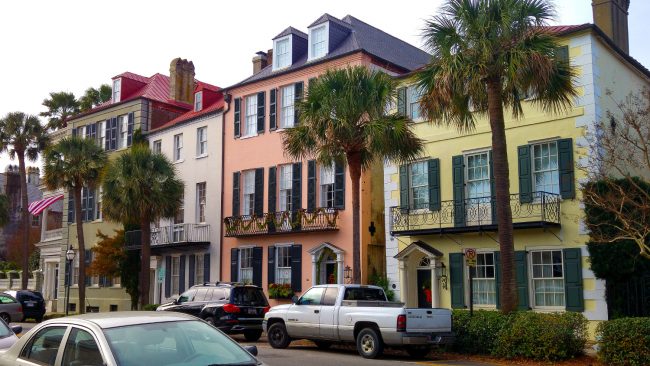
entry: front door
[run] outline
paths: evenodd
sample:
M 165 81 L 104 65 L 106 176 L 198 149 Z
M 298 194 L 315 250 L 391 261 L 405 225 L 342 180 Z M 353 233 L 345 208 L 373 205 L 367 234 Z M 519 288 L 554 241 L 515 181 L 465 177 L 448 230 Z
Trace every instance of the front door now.
M 431 308 L 432 306 L 431 273 L 431 269 L 417 269 L 417 280 L 418 292 L 417 290 L 418 298 L 418 308 Z

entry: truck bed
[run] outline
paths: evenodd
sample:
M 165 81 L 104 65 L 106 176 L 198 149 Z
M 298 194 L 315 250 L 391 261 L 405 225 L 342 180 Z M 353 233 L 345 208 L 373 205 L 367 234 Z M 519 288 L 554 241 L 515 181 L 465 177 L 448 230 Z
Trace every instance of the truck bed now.
M 379 301 L 373 300 L 342 300 L 341 306 L 354 307 L 370 307 L 399 308 L 404 307 L 404 303 L 400 302 Z

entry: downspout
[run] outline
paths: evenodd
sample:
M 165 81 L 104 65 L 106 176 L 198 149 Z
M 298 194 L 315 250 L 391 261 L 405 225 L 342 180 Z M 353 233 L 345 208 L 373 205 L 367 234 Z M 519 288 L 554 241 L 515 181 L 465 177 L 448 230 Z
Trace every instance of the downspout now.
M 226 92 L 228 91 L 224 89 L 223 93 L 224 97 L 224 101 L 227 105 L 227 108 L 223 111 L 222 116 L 222 154 L 221 161 L 222 165 L 221 168 L 222 172 L 221 183 L 220 220 L 219 225 L 223 227 L 220 231 L 220 246 L 219 259 L 220 263 L 219 268 L 219 277 L 220 281 L 223 281 L 222 275 L 223 271 L 223 259 L 224 233 L 223 226 L 224 200 L 224 196 L 225 188 L 224 190 L 225 176 L 224 172 L 225 160 L 225 127 L 226 115 L 230 109 L 231 95 Z

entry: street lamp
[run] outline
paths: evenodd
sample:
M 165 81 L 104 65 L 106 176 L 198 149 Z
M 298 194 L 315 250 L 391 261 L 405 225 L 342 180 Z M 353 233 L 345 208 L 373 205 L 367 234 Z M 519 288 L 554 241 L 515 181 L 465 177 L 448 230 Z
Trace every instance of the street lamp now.
M 65 315 L 68 316 L 69 307 L 69 303 L 70 289 L 72 277 L 72 262 L 75 257 L 75 251 L 71 244 L 66 252 L 66 263 L 67 269 L 66 288 L 65 311 Z
M 436 262 L 435 269 L 436 275 L 440 280 L 443 289 L 447 291 L 447 278 L 446 267 L 444 263 L 442 262 Z
M 351 270 L 350 266 L 346 266 L 344 270 L 344 277 L 346 285 L 351 283 L 351 274 L 352 270 Z

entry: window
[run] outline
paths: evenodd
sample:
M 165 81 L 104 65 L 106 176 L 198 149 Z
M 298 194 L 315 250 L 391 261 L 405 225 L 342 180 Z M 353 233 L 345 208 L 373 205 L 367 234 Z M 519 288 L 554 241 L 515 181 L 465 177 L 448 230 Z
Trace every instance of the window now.
M 161 153 L 161 140 L 157 140 L 153 142 L 153 149 L 152 149 L 154 153 Z
M 92 335 L 86 331 L 78 328 L 73 328 L 67 338 L 62 360 L 62 365 L 90 365 L 95 366 L 104 365 L 100 350 Z
M 548 142 L 532 145 L 533 153 L 533 191 L 559 194 L 560 192 L 559 184 L 558 161 L 558 156 L 557 141 L 551 141 L 553 142 Z
M 328 287 L 326 290 L 322 301 L 322 305 L 327 306 L 331 306 L 335 305 L 339 290 L 338 287 Z
M 194 111 L 198 111 L 202 110 L 202 91 L 200 92 L 195 93 L 194 107 Z
M 181 199 L 181 204 L 177 213 L 175 217 L 174 218 L 174 224 L 180 224 L 184 223 L 184 193 L 183 191 L 183 196 Z
M 183 135 L 181 134 L 176 134 L 178 135 L 174 135 L 174 161 L 179 162 L 177 161 L 181 161 L 182 157 L 183 139 Z
M 117 79 L 113 81 L 112 97 L 113 103 L 116 103 L 120 101 L 121 93 L 121 79 Z
M 410 192 L 411 201 L 409 206 L 413 209 L 423 209 L 428 207 L 429 200 L 428 177 L 427 169 L 428 165 L 426 161 L 411 164 L 409 168 Z
M 86 138 L 86 132 L 88 127 L 86 126 L 82 126 L 77 128 L 77 136 L 81 137 L 82 138 Z
M 98 130 L 99 135 L 98 142 L 99 146 L 103 149 L 105 149 L 106 145 L 106 121 L 102 121 L 98 123 L 98 127 L 99 131 Z
M 194 276 L 195 280 L 195 284 L 200 284 L 204 283 L 204 256 L 201 254 L 197 254 L 195 257 L 195 271 Z M 210 299 L 205 299 L 208 300 Z
M 407 90 L 408 95 L 407 97 L 409 104 L 408 109 L 409 107 L 409 114 L 410 118 L 414 121 L 418 121 L 422 120 L 421 112 L 420 110 L 420 106 L 421 90 L 415 86 L 410 86 Z
M 276 246 L 276 283 L 281 284 L 291 284 L 291 246 Z
M 197 183 L 196 187 L 197 201 L 197 212 L 198 222 L 202 223 L 206 222 L 205 214 L 206 210 L 206 182 Z
M 101 220 L 103 219 L 102 206 L 102 201 L 103 189 L 101 186 L 97 189 L 96 194 L 96 199 L 95 216 L 95 220 Z
M 40 216 L 38 215 L 32 215 L 31 226 L 36 227 L 38 227 L 40 223 Z
M 247 248 L 241 248 L 239 252 L 240 257 L 239 262 L 240 267 L 239 270 L 239 281 L 243 283 L 248 284 L 252 283 L 253 279 L 253 247 Z
M 254 212 L 255 180 L 255 171 L 253 170 L 243 171 L 243 207 L 243 215 L 252 215 Z
M 295 90 L 295 86 L 293 85 L 286 86 L 281 89 L 281 110 L 280 127 L 285 128 L 294 127 L 294 101 L 295 99 L 294 94 Z
M 291 65 L 291 36 L 287 36 L 286 38 L 280 39 L 274 41 L 275 46 L 274 55 L 275 60 L 273 60 L 273 70 L 281 69 L 287 67 Z
M 119 148 L 125 148 L 127 147 L 128 124 L 128 115 L 123 115 L 118 117 L 119 129 L 120 136 L 119 139 Z
M 310 46 L 310 60 L 315 59 L 322 57 L 326 55 L 328 50 L 327 48 L 328 34 L 328 23 L 310 30 L 309 34 Z
M 320 206 L 323 207 L 330 208 L 334 207 L 334 170 L 335 172 L 334 165 L 329 167 L 321 166 L 320 171 Z
M 292 177 L 293 175 L 292 164 L 288 164 L 280 166 L 279 199 L 279 211 L 292 211 Z
M 17 301 L 7 295 L 8 296 L 2 295 L 0 295 L 0 304 L 5 304 L 12 303 L 10 304 L 17 303 Z
M 257 95 L 254 95 L 246 97 L 246 121 L 244 131 L 242 135 L 245 137 L 248 136 L 252 136 L 256 134 L 257 130 Z
M 171 293 L 174 294 L 179 294 L 180 284 L 180 257 L 172 257 L 171 280 Z
M 483 152 L 466 156 L 467 175 L 467 197 L 471 199 L 478 198 L 491 197 L 491 186 L 490 182 L 488 152 Z
M 196 152 L 198 157 L 205 156 L 207 155 L 207 127 L 202 127 L 197 129 L 197 152 Z
M 322 296 L 326 288 L 322 287 L 314 287 L 310 289 L 300 298 L 299 303 L 301 305 L 320 305 L 321 303 Z
M 537 307 L 561 307 L 565 306 L 565 298 L 562 251 L 560 250 L 544 250 L 542 251 L 535 251 L 531 252 L 532 260 L 532 276 L 534 299 L 534 305 Z
M 473 303 L 476 305 L 496 305 L 496 290 L 495 270 L 494 253 L 477 253 L 476 262 L 476 267 L 469 267 L 473 275 Z
M 26 347 L 21 351 L 20 358 L 28 360 L 41 365 L 53 365 L 57 355 L 61 342 L 68 327 L 46 327 L 38 332 L 30 341 Z

